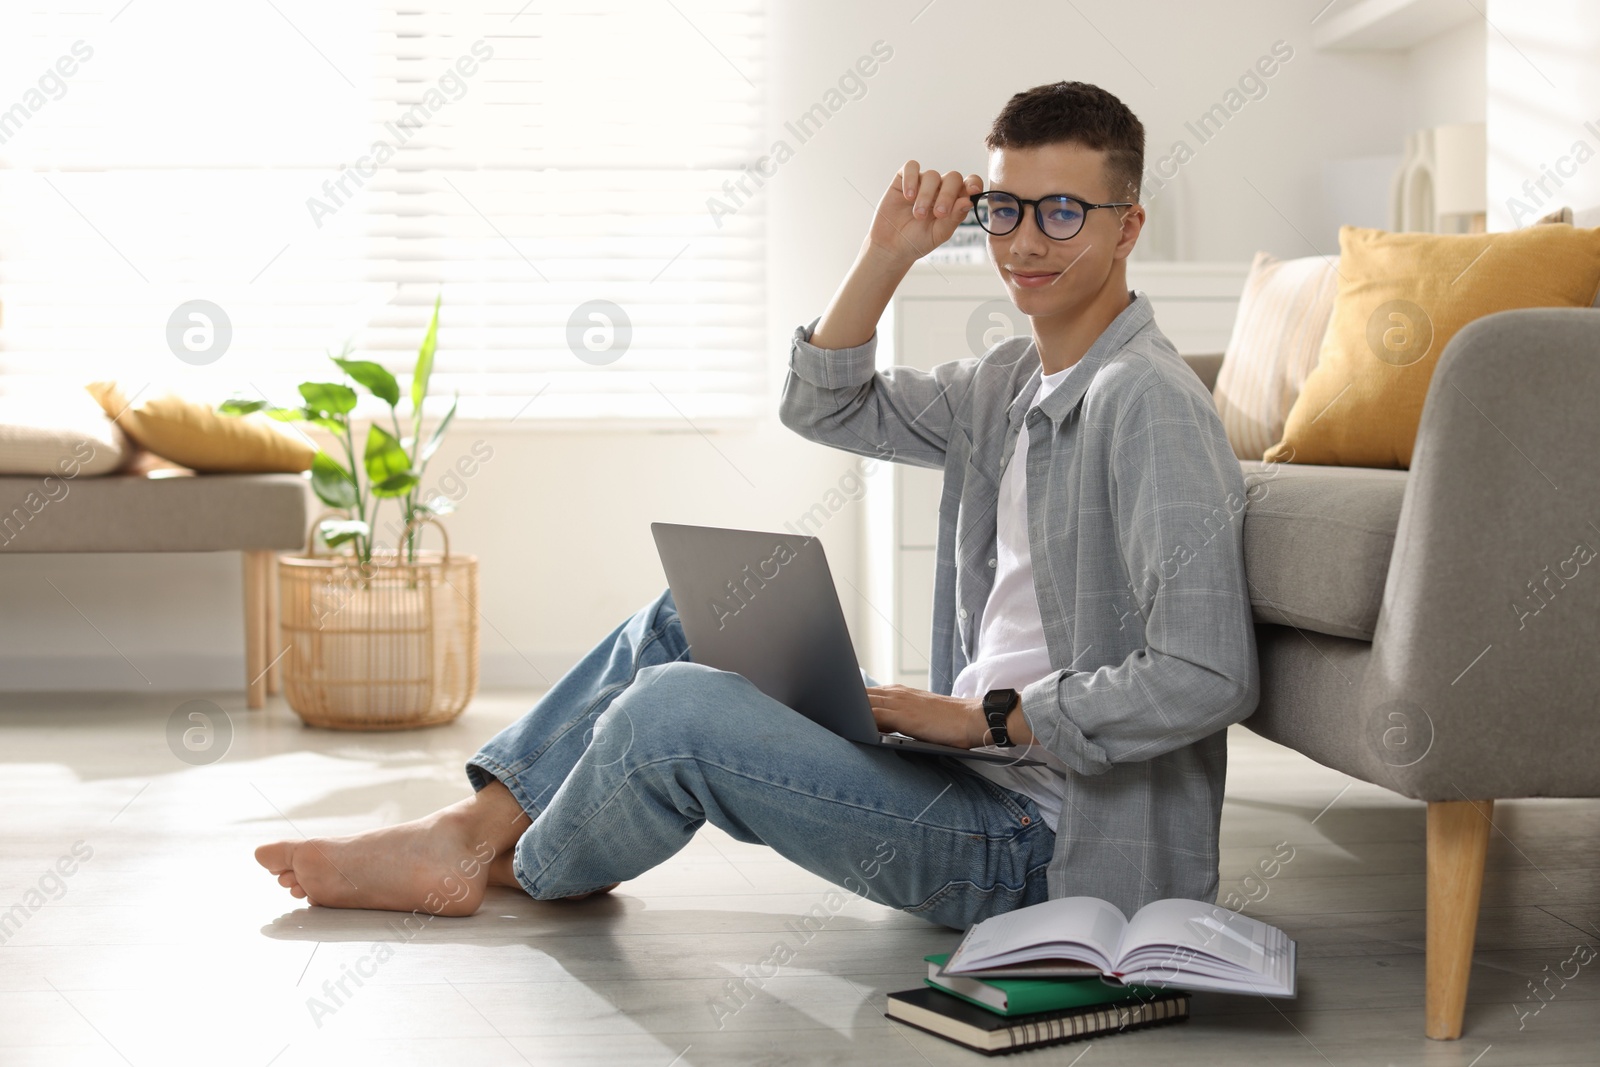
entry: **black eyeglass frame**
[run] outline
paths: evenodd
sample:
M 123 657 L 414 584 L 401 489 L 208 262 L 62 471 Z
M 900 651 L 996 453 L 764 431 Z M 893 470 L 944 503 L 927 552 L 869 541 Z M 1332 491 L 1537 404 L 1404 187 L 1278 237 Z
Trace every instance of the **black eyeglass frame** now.
M 1006 191 L 991 189 L 978 194 L 968 194 L 967 198 L 973 205 L 973 216 L 960 225 L 976 225 L 993 236 L 1005 236 L 1015 232 L 1016 228 L 1023 223 L 1020 218 L 1017 225 L 998 235 L 978 220 L 979 199 L 994 194 L 1007 196 L 1017 203 L 1024 213 L 1030 204 L 1033 208 L 1033 217 L 1041 233 L 1053 240 L 1070 240 L 1078 236 L 1087 220 L 1089 211 L 1098 209 L 1136 206 L 1130 202 L 1092 203 L 1068 194 L 1051 194 L 1034 200 L 1024 199 Z M 1066 237 L 1055 237 L 1046 231 L 1039 212 L 1039 205 L 1046 200 L 1064 200 L 1077 204 L 1083 211 L 1077 230 Z

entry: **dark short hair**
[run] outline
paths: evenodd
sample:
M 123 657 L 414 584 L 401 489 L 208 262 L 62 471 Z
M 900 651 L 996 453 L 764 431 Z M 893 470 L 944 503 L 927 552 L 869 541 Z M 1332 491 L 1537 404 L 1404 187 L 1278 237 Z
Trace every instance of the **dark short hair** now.
M 1119 99 L 1102 88 L 1088 83 L 1063 81 L 1035 87 L 1012 96 L 995 119 L 985 141 L 986 148 L 1028 148 L 1064 142 L 1106 152 L 1106 174 L 1114 196 L 1138 202 L 1143 169 L 1145 135 L 1141 121 Z

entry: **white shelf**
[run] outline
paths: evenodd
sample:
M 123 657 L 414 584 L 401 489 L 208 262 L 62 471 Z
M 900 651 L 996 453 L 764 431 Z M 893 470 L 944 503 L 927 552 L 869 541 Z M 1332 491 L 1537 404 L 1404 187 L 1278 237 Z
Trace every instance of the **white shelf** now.
M 1406 50 L 1457 27 L 1482 18 L 1481 12 L 1466 0 L 1356 0 L 1319 20 L 1314 29 L 1313 44 L 1318 51 Z
M 1182 354 L 1222 352 L 1230 335 L 1249 266 L 1249 261 L 1130 261 L 1127 267 L 1128 285 L 1149 295 L 1158 325 Z M 964 316 L 986 300 L 1008 303 L 1005 286 L 991 264 L 917 263 L 896 291 L 896 301 L 908 308 L 928 309 L 930 300 L 957 311 L 959 316 L 947 324 L 953 341 L 944 359 L 979 354 L 956 348 L 954 343 L 963 339 Z M 896 361 L 917 364 L 924 354 L 920 352 L 894 354 L 891 348 L 883 354 L 895 356 Z M 1017 333 L 1026 329 L 1026 319 L 1018 313 L 1010 312 Z

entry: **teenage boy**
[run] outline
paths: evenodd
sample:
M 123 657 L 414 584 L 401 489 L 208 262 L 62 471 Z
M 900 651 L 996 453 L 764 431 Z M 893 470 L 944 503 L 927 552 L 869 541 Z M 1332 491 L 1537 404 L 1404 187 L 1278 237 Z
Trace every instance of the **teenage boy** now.
M 693 663 L 669 590 L 617 627 L 520 719 L 489 742 L 466 767 L 476 796 L 420 820 L 347 838 L 266 844 L 256 855 L 296 897 L 331 906 L 472 914 L 490 883 L 517 887 L 538 899 L 576 898 L 608 890 L 671 857 L 707 820 L 741 841 L 766 844 L 805 868 L 850 890 L 954 928 L 1056 896 L 1101 896 L 1128 913 L 1163 896 L 1215 900 L 1228 726 L 1253 712 L 1260 689 L 1242 553 L 1243 477 L 1207 391 L 1155 325 L 1147 297 L 1127 289 L 1126 261 L 1140 233 L 1144 128 L 1118 99 L 1095 86 L 1065 81 L 1028 90 L 1010 99 L 988 134 L 989 179 L 904 165 L 883 196 L 855 262 L 823 315 L 795 332 L 780 418 L 803 436 L 844 450 L 942 469 L 930 693 L 895 685 L 868 688 L 878 726 L 935 742 L 1031 755 L 1044 766 L 996 766 L 851 744 L 764 695 L 742 677 Z M 922 370 L 874 371 L 875 326 L 906 271 L 970 215 L 989 233 L 989 249 L 1013 302 L 1030 320 L 1032 336 L 1005 340 L 983 355 Z

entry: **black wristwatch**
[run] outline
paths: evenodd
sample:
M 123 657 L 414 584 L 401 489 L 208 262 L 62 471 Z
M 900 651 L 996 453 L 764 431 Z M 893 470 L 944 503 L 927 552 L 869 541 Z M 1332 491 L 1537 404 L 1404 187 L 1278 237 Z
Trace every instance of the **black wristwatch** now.
M 993 745 L 1001 747 L 1012 747 L 1014 744 L 1009 737 L 1007 727 L 1007 719 L 1011 710 L 1016 706 L 1020 699 L 1016 689 L 995 689 L 988 692 L 984 697 L 983 706 Z

